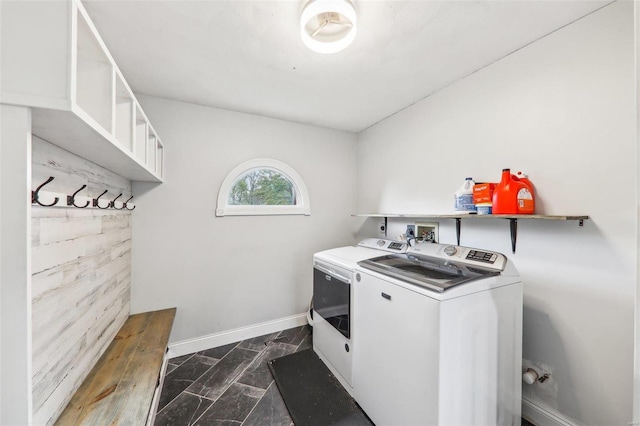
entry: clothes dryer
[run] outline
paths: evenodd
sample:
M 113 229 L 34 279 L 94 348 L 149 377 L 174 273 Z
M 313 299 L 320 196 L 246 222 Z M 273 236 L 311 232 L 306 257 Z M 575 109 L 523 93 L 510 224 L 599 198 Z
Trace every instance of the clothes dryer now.
M 373 238 L 367 238 L 356 245 L 337 248 L 315 253 L 313 259 L 314 270 L 313 281 L 313 349 L 350 394 L 353 390 L 351 383 L 352 373 L 352 355 L 356 337 L 354 331 L 352 302 L 353 298 L 352 284 L 353 278 L 353 270 L 359 261 L 372 258 L 391 253 L 405 253 L 409 246 L 404 242 Z

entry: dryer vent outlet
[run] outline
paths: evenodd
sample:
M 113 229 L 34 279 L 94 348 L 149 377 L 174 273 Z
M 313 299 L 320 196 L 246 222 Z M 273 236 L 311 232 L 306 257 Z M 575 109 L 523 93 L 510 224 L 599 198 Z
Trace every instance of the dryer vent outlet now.
M 407 239 L 416 237 L 415 236 L 415 225 L 407 225 L 406 231 L 405 234 Z

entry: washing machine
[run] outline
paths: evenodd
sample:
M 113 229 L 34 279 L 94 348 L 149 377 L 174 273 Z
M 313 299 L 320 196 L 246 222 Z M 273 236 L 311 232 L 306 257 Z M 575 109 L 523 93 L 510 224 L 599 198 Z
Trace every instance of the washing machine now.
M 354 271 L 354 332 L 357 336 L 357 345 L 354 349 L 352 379 L 354 398 L 376 425 L 521 425 L 522 282 L 513 263 L 502 254 L 480 249 L 436 244 L 418 244 L 403 254 L 389 254 L 360 261 Z
M 313 257 L 314 272 L 313 279 L 313 349 L 349 393 L 353 393 L 352 380 L 352 357 L 356 339 L 353 321 L 353 291 L 352 286 L 354 269 L 359 261 L 377 257 L 391 253 L 398 254 L 405 253 L 408 248 L 408 243 L 384 239 L 368 238 L 353 246 L 340 247 L 316 253 Z

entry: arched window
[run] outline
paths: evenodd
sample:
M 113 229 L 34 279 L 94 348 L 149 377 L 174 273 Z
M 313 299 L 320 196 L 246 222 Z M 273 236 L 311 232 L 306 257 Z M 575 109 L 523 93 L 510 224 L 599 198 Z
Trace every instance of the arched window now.
M 239 165 L 230 172 L 225 179 L 219 191 L 216 216 L 239 215 L 310 215 L 310 206 L 308 192 L 306 186 L 298 174 L 289 166 L 279 161 L 272 159 L 261 158 L 248 161 Z

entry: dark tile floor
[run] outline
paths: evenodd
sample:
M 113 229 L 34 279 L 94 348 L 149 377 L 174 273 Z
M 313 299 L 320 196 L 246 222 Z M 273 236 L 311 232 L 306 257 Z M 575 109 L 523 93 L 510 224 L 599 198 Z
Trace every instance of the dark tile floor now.
M 251 426 L 256 425 L 291 426 L 293 423 L 269 371 L 267 362 L 275 358 L 312 347 L 310 328 L 306 325 L 191 354 L 169 360 L 169 364 L 161 395 L 155 422 L 155 426 L 206 425 L 236 425 Z
M 169 364 L 160 399 L 155 425 L 188 426 L 194 425 L 229 426 L 293 426 L 292 421 L 267 365 L 268 360 L 313 347 L 310 327 L 302 326 L 191 354 L 169 360 Z M 536 426 L 523 418 L 521 426 Z

